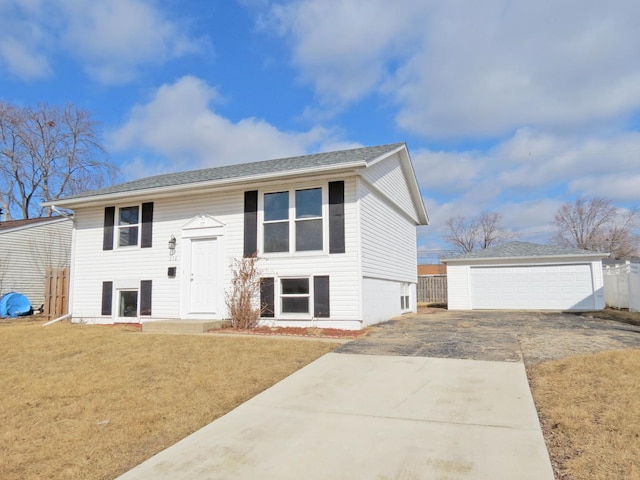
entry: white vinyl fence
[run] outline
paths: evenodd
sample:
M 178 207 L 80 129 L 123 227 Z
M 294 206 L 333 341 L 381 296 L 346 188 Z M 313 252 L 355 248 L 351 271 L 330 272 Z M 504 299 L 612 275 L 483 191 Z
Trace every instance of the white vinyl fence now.
M 605 301 L 606 305 L 614 308 L 625 309 L 632 311 L 640 311 L 640 263 L 633 263 L 628 262 L 618 265 L 605 265 L 603 269 Z

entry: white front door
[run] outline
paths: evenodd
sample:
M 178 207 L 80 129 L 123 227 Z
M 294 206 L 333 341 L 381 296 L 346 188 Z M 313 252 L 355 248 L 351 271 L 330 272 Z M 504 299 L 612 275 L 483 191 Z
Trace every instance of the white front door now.
M 191 239 L 191 254 L 189 288 L 190 313 L 216 313 L 219 307 L 216 302 L 218 287 L 217 259 L 218 257 L 218 242 L 217 238 Z

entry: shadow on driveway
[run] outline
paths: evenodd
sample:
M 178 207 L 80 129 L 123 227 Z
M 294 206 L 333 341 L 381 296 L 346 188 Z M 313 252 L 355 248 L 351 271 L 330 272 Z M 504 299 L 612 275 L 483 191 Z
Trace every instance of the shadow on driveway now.
M 439 309 L 427 309 L 425 313 L 405 315 L 389 322 L 372 327 L 370 335 L 343 345 L 335 352 L 361 354 L 411 356 L 419 356 L 514 362 L 523 361 L 528 364 L 575 355 L 594 353 L 605 350 L 640 348 L 640 326 L 628 325 L 609 320 L 587 318 L 572 314 L 552 312 L 488 311 L 451 311 Z

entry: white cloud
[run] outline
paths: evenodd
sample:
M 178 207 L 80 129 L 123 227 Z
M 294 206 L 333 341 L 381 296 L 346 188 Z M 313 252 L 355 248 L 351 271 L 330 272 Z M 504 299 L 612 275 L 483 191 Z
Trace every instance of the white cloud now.
M 53 0 L 49 2 L 30 0 L 19 4 L 0 3 L 0 65 L 4 65 L 10 73 L 24 79 L 34 79 L 46 77 L 52 73 L 58 56 L 68 56 L 80 62 L 84 70 L 92 77 L 105 84 L 123 84 L 136 77 L 143 66 L 158 65 L 186 55 L 211 51 L 206 39 L 195 39 L 189 36 L 187 27 L 175 15 L 171 17 L 150 0 Z
M 19 78 L 26 80 L 32 80 L 44 78 L 50 75 L 52 70 L 45 56 L 41 54 L 37 54 L 29 50 L 28 46 L 14 38 L 8 37 L 0 38 L 0 64 L 4 63 L 8 71 Z
M 420 28 L 420 19 L 426 9 L 421 3 L 410 0 L 395 1 L 392 8 L 385 0 L 357 0 L 353 1 L 331 0 L 290 2 L 273 6 L 267 20 L 263 19 L 263 29 L 273 28 L 292 39 L 293 61 L 300 68 L 302 79 L 313 84 L 326 103 L 342 103 L 356 100 L 377 87 L 386 76 L 386 61 L 397 56 L 403 57 L 409 45 L 408 41 L 415 38 Z
M 640 149 L 640 133 L 628 132 L 602 138 L 542 133 L 530 128 L 519 130 L 499 144 L 483 153 L 472 151 L 430 151 L 424 148 L 412 153 L 412 158 L 431 221 L 427 234 L 437 236 L 443 234 L 446 220 L 453 216 L 475 216 L 485 210 L 495 211 L 503 215 L 505 227 L 521 234 L 524 240 L 547 242 L 550 235 L 553 216 L 560 204 L 580 196 L 593 197 L 600 196 L 608 198 L 621 207 L 638 204 L 640 179 L 638 167 L 638 153 Z
M 50 51 L 50 44 L 51 38 L 48 33 L 39 22 L 34 21 L 42 7 L 40 0 L 26 0 L 20 3 L 0 2 L 0 68 L 4 67 L 10 75 L 29 81 L 48 77 L 52 72 L 51 66 L 45 52 Z
M 161 63 L 167 60 L 202 51 L 207 44 L 203 41 L 189 38 L 179 24 L 148 2 L 143 0 L 112 0 L 87 2 L 83 0 L 63 0 L 61 4 L 68 22 L 62 37 L 65 44 L 70 52 L 84 63 L 88 71 L 104 83 L 124 83 L 134 77 L 140 65 Z
M 311 84 L 326 102 L 353 103 L 374 90 L 398 102 L 397 122 L 405 130 L 430 138 L 501 136 L 523 126 L 571 132 L 630 114 L 640 108 L 640 60 L 638 56 L 640 5 L 636 0 L 622 0 L 613 7 L 603 2 L 577 0 L 522 2 L 491 0 L 476 2 L 456 0 L 446 2 L 402 0 L 391 4 L 382 1 L 300 0 L 272 7 L 271 18 L 291 44 L 293 61 L 305 81 Z
M 305 132 L 284 132 L 263 120 L 248 117 L 235 123 L 215 112 L 210 105 L 218 96 L 216 91 L 198 78 L 186 76 L 171 84 L 162 85 L 147 103 L 133 107 L 125 124 L 110 134 L 111 148 L 116 151 L 133 150 L 146 150 L 150 156 L 160 156 L 164 161 L 164 170 L 176 170 L 208 167 L 306 154 L 309 149 L 329 149 L 342 146 L 349 147 L 352 143 L 342 143 L 334 137 L 330 131 L 318 127 Z M 139 158 L 135 165 L 136 174 L 142 171 Z M 155 164 L 149 168 L 158 168 Z

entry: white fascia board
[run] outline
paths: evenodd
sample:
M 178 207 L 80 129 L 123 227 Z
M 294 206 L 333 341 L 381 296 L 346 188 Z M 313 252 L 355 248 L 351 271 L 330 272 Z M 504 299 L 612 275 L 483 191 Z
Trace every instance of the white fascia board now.
M 42 206 L 54 206 L 68 208 L 101 204 L 137 197 L 167 197 L 180 195 L 186 192 L 198 193 L 214 187 L 230 187 L 245 184 L 258 183 L 269 180 L 279 179 L 283 180 L 298 177 L 308 176 L 312 174 L 337 173 L 343 171 L 349 171 L 366 167 L 366 162 L 360 160 L 358 161 L 320 167 L 312 167 L 284 172 L 277 172 L 233 178 L 167 186 L 111 193 L 70 199 L 60 199 L 41 203 Z

